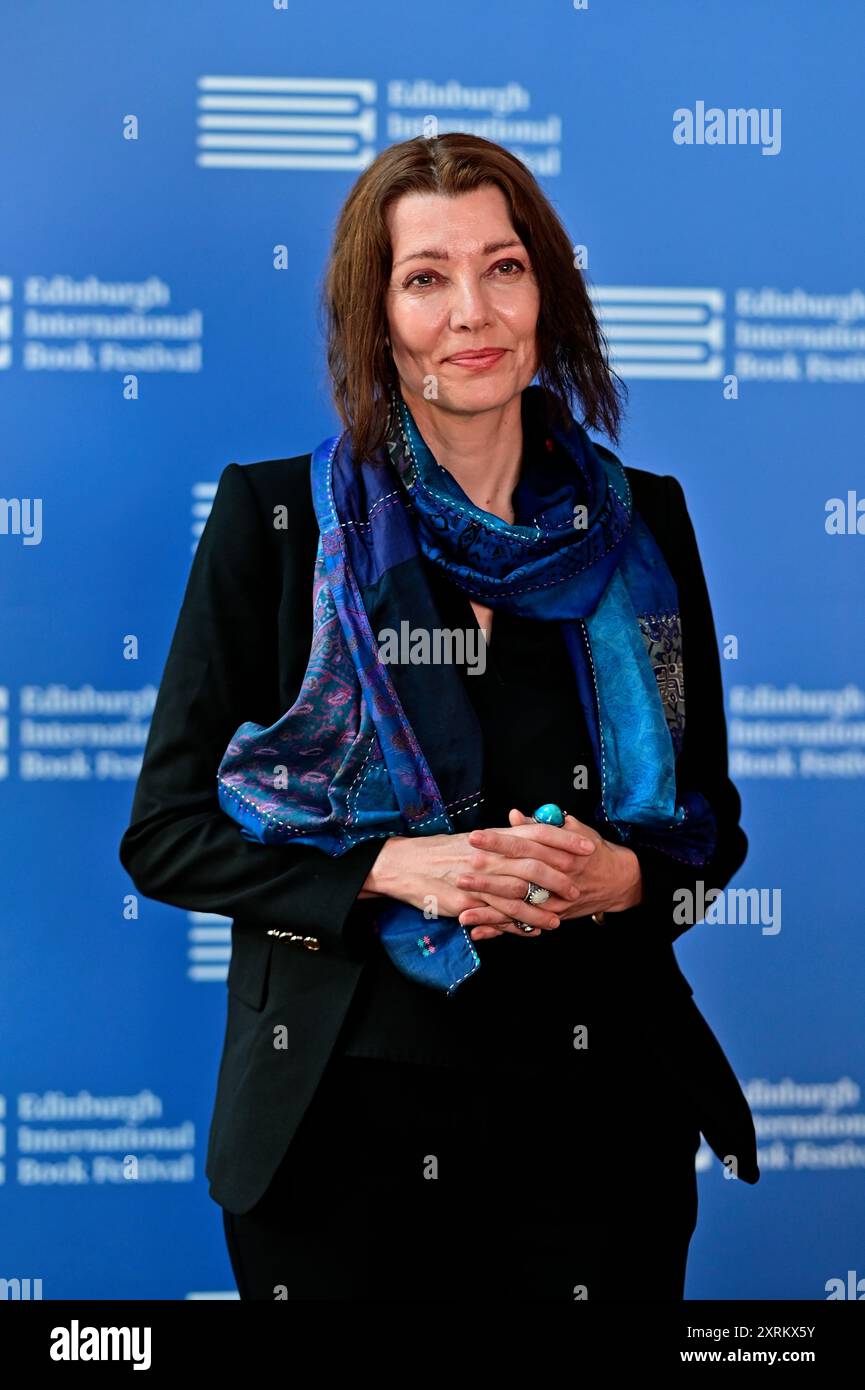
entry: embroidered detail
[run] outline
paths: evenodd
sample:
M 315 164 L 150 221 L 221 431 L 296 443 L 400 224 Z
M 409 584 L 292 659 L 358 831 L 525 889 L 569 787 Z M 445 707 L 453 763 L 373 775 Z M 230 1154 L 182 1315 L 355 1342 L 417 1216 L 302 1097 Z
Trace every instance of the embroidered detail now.
M 432 943 L 431 939 L 428 934 L 422 937 L 417 939 L 417 944 L 421 951 L 421 954 L 426 957 L 436 952 L 436 948 Z
M 640 615 L 639 624 L 655 674 L 665 716 L 676 754 L 680 752 L 683 743 L 685 723 L 685 694 L 681 626 L 678 614 L 672 613 Z

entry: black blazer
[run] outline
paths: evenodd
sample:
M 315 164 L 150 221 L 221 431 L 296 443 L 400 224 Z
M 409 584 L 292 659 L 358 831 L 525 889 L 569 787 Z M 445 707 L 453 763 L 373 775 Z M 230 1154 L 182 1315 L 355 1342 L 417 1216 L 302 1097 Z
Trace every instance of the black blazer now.
M 246 840 L 216 802 L 216 771 L 230 737 L 244 719 L 270 726 L 294 703 L 302 683 L 311 642 L 312 578 L 318 533 L 310 489 L 310 453 L 299 457 L 225 466 L 196 551 L 157 698 L 120 859 L 141 894 L 185 909 L 225 914 L 233 919 L 226 1030 L 205 1164 L 212 1198 L 235 1215 L 247 1212 L 264 1192 L 314 1095 L 369 956 L 371 925 L 358 894 L 382 844 L 371 840 L 334 859 L 307 845 L 265 846 Z M 622 978 L 628 970 L 627 934 L 634 932 L 657 943 L 657 968 L 652 973 L 652 1025 L 640 1040 L 690 1101 L 706 1139 L 722 1160 L 735 1155 L 739 1177 L 751 1184 L 759 1179 L 753 1118 L 731 1066 L 692 997 L 693 991 L 676 963 L 671 942 L 688 928 L 673 923 L 673 891 L 702 879 L 708 887 L 723 888 L 744 860 L 748 841 L 739 825 L 740 799 L 727 774 L 727 744 L 719 657 L 709 599 L 683 492 L 675 479 L 628 468 L 634 502 L 663 550 L 679 587 L 687 702 L 686 735 L 677 765 L 681 785 L 696 786 L 710 800 L 719 821 L 719 845 L 712 864 L 696 871 L 657 852 L 640 851 L 645 897 L 639 907 L 607 916 L 608 929 L 622 935 Z M 274 1047 L 274 1028 L 287 1029 L 287 1047 Z M 272 519 L 286 506 L 288 523 L 280 530 Z

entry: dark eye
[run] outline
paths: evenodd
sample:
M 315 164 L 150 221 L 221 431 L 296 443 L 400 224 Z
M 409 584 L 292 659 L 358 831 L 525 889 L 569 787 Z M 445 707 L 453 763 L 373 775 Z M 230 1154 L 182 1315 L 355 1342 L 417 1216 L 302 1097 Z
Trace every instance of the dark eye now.
M 504 267 L 513 267 L 513 272 L 498 278 L 514 278 L 525 269 L 524 263 L 514 258 L 510 258 L 499 262 L 491 269 L 498 272 Z M 435 278 L 431 272 L 417 272 L 406 281 L 404 288 L 409 288 L 416 284 L 422 289 L 429 286 L 417 283 L 422 280 L 432 282 Z

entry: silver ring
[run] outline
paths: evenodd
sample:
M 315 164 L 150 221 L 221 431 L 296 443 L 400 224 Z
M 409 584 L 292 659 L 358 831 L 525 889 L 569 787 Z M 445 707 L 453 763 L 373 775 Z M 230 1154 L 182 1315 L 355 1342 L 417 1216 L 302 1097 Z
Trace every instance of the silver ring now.
M 515 921 L 514 923 L 523 933 L 532 933 L 536 928 L 524 922 Z
M 546 902 L 551 895 L 550 891 L 530 881 L 528 887 L 524 900 L 531 905 L 539 906 Z

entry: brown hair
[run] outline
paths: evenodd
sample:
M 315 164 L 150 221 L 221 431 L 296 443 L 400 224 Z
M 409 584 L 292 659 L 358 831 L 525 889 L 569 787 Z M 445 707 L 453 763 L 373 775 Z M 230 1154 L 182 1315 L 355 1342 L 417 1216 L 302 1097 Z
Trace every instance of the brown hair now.
M 616 443 L 622 411 L 619 397 L 628 391 L 609 364 L 607 343 L 598 323 L 580 270 L 575 266 L 572 246 L 560 219 L 529 169 L 501 145 L 464 133 L 451 133 L 433 138 L 419 137 L 385 148 L 355 183 L 339 215 L 324 281 L 321 305 L 326 325 L 327 357 L 333 399 L 357 457 L 366 456 L 384 442 L 395 368 L 387 343 L 386 294 L 392 270 L 392 248 L 385 214 L 393 202 L 408 193 L 431 193 L 454 197 L 487 184 L 498 186 L 508 203 L 512 224 L 531 256 L 540 298 L 538 326 L 538 379 L 561 409 L 570 409 L 574 395 L 580 402 L 584 426 L 602 430 Z

